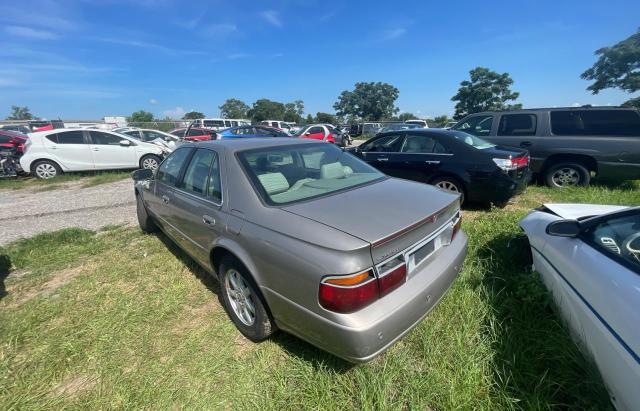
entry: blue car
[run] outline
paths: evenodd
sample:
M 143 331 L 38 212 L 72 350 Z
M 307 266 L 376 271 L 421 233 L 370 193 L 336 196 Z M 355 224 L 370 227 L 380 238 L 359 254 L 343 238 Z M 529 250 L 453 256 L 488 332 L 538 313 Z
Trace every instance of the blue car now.
M 222 139 L 237 138 L 247 138 L 270 137 L 290 137 L 288 134 L 281 130 L 275 128 L 264 126 L 239 126 L 226 129 L 218 132 Z

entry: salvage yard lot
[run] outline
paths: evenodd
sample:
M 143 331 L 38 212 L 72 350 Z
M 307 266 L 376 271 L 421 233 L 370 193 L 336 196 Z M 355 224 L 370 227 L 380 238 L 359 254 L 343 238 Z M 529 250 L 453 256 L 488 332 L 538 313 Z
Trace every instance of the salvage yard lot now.
M 533 187 L 504 209 L 466 209 L 463 226 L 471 241 L 464 270 L 444 299 L 425 321 L 387 352 L 367 365 L 353 366 L 282 332 L 262 344 L 253 344 L 240 335 L 217 300 L 218 285 L 163 236 L 147 236 L 134 227 L 110 226 L 96 233 L 79 229 L 68 229 L 8 244 L 0 253 L 0 409 L 25 408 L 185 408 L 334 409 L 455 409 L 528 409 L 551 408 L 603 409 L 612 408 L 598 374 L 582 357 L 561 324 L 539 279 L 528 268 L 526 244 L 517 223 L 529 209 L 545 202 L 572 202 L 635 205 L 640 204 L 640 181 L 611 187 L 601 186 L 561 190 Z

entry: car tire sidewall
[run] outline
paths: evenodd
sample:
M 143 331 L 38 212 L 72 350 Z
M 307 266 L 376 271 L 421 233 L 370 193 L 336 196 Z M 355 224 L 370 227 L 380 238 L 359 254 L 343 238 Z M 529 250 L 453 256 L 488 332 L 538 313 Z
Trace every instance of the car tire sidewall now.
M 145 233 L 149 234 L 157 231 L 157 227 L 155 223 L 151 217 L 148 213 L 140 195 L 136 195 L 136 212 L 139 225 L 141 230 Z
M 63 173 L 59 165 L 53 161 L 49 160 L 41 160 L 36 162 L 32 165 L 32 175 L 40 179 L 45 180 L 51 179 L 59 176 Z M 55 171 L 55 175 L 52 176 L 47 178 L 43 177 L 40 176 L 36 171 L 38 167 L 39 166 L 44 164 L 47 164 L 51 166 L 52 166 Z
M 273 321 L 269 313 L 266 308 L 266 304 L 263 299 L 256 284 L 243 266 L 233 257 L 228 256 L 223 258 L 218 268 L 220 288 L 220 296 L 224 307 L 228 315 L 238 329 L 245 337 L 254 342 L 262 341 L 268 338 L 276 329 Z M 252 295 L 251 298 L 255 308 L 255 320 L 251 326 L 247 325 L 240 320 L 234 311 L 225 284 L 227 276 L 232 269 L 238 272 L 249 286 Z
M 438 177 L 434 179 L 428 184 L 434 185 L 434 186 L 442 182 L 448 182 L 456 186 L 460 195 L 460 202 L 461 206 L 466 200 L 466 197 L 464 188 L 462 184 L 456 179 L 452 177 Z
M 558 163 L 553 165 L 549 167 L 545 173 L 544 177 L 544 181 L 547 186 L 551 188 L 564 188 L 563 186 L 559 186 L 554 183 L 553 179 L 553 175 L 558 169 L 565 168 L 570 168 L 576 170 L 579 176 L 579 180 L 575 187 L 584 186 L 588 186 L 590 182 L 590 176 L 589 172 L 583 165 L 576 163 L 566 162 L 568 163 Z
M 145 169 L 144 164 L 145 160 L 147 160 L 151 159 L 156 161 L 156 167 L 155 169 L 151 169 L 155 172 L 159 167 L 161 162 L 161 158 L 155 155 L 146 155 L 142 157 L 140 161 L 140 167 L 141 169 Z

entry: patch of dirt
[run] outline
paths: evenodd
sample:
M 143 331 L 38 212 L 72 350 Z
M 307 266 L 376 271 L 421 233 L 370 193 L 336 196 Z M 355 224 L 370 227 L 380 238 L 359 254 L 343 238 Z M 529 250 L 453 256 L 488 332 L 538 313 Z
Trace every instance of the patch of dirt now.
M 234 340 L 234 349 L 235 347 L 234 356 L 235 358 L 239 358 L 248 352 L 253 350 L 255 348 L 255 344 L 242 335 L 239 331 Z
M 198 328 L 205 322 L 207 321 L 207 317 L 212 317 L 214 313 L 220 309 L 220 305 L 212 301 L 197 307 L 193 307 L 189 306 L 185 307 L 184 314 L 180 316 L 178 324 L 172 328 L 172 333 L 179 335 L 183 335 L 190 331 Z
M 7 278 L 7 280 L 11 279 L 12 280 L 18 280 L 27 275 L 31 273 L 31 271 L 19 269 L 20 270 L 11 271 L 6 278 Z
M 53 273 L 47 281 L 40 285 L 29 289 L 19 290 L 18 287 L 13 287 L 15 290 L 9 289 L 9 294 L 14 296 L 13 300 L 7 307 L 12 308 L 17 307 L 30 300 L 37 297 L 52 297 L 58 289 L 67 284 L 84 272 L 95 270 L 97 263 L 89 263 L 80 266 L 61 270 Z
M 91 391 L 97 385 L 95 377 L 94 379 L 86 375 L 73 375 L 66 378 L 53 388 L 50 392 L 51 397 L 65 396 L 68 397 L 77 397 L 88 391 Z

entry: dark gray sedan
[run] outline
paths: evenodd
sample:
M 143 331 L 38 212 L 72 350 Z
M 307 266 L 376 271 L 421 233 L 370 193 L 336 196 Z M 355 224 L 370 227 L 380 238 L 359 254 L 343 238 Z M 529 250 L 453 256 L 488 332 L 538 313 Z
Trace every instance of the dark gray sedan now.
M 330 144 L 288 139 L 252 139 L 239 141 L 215 141 L 182 145 L 166 158 L 154 175 L 148 170 L 134 172 L 138 219 L 143 232 L 152 232 L 158 227 L 220 281 L 222 300 L 230 317 L 242 334 L 254 341 L 264 340 L 277 329 L 282 329 L 342 358 L 355 362 L 365 362 L 379 354 L 419 323 L 438 302 L 460 272 L 466 252 L 467 238 L 460 230 L 459 196 L 425 184 L 390 178 L 351 155 Z

